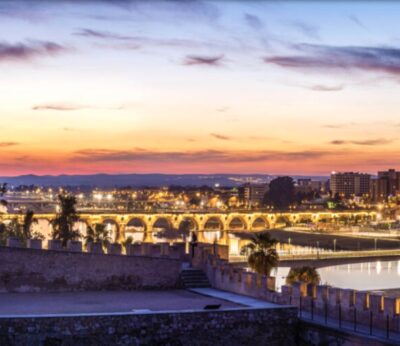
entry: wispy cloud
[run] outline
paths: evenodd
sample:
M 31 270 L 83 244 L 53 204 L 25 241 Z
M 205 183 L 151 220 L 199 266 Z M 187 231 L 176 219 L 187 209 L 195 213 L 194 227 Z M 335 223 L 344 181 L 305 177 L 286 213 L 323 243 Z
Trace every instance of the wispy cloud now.
M 187 66 L 194 65 L 200 65 L 217 66 L 221 66 L 224 58 L 224 55 L 212 56 L 189 55 L 183 60 L 183 65 L 189 65 Z
M 297 30 L 301 32 L 304 35 L 309 38 L 316 39 L 320 39 L 319 31 L 318 27 L 308 23 L 298 20 L 294 21 L 293 20 L 290 24 Z
M 367 28 L 356 15 L 352 14 L 354 15 L 349 15 L 348 17 L 350 20 L 351 21 L 361 28 L 363 29 L 367 29 Z
M 264 26 L 263 22 L 261 20 L 258 16 L 252 14 L 246 13 L 245 12 L 244 17 L 245 23 L 251 28 L 255 30 L 261 30 Z
M 332 152 L 318 151 L 275 152 L 273 151 L 226 151 L 212 150 L 190 151 L 172 151 L 166 152 L 154 151 L 137 148 L 131 151 L 125 150 L 95 149 L 87 149 L 74 152 L 71 161 L 98 162 L 153 162 L 164 162 L 191 163 L 208 162 L 212 163 L 231 162 L 229 163 L 248 162 L 278 161 L 295 160 L 304 160 L 320 158 L 327 155 L 332 154 Z
M 86 28 L 82 28 L 72 34 L 78 36 L 106 41 L 116 42 L 120 45 L 115 47 L 119 48 L 137 49 L 146 45 L 157 46 L 185 47 L 194 47 L 205 46 L 209 45 L 208 43 L 189 39 L 173 38 L 161 38 L 145 36 L 136 36 L 124 35 L 117 33 Z
M 14 43 L 0 42 L 0 62 L 5 61 L 28 61 L 38 57 L 45 56 L 53 56 L 61 53 L 67 50 L 66 47 L 56 43 L 48 41 L 29 41 L 22 43 Z
M 353 122 L 348 122 L 350 123 L 333 124 L 326 124 L 321 127 L 333 129 L 342 129 L 347 127 L 356 126 L 360 124 Z
M 368 47 L 346 46 L 335 46 L 304 44 L 291 46 L 299 54 L 289 55 L 270 56 L 263 59 L 267 64 L 273 64 L 285 68 L 320 71 L 335 70 L 360 70 L 368 72 L 383 72 L 390 75 L 400 75 L 400 48 L 394 47 Z
M 333 85 L 329 86 L 329 85 L 316 84 L 309 87 L 307 88 L 314 91 L 331 92 L 336 91 L 340 91 L 344 89 L 344 85 Z
M 0 142 L 0 148 L 3 148 L 15 146 L 19 145 L 21 143 L 15 142 Z
M 222 140 L 231 140 L 232 138 L 228 136 L 216 133 L 212 133 L 209 135 L 217 139 Z
M 378 138 L 378 139 L 358 140 L 334 140 L 330 142 L 330 144 L 337 145 L 342 145 L 349 144 L 365 146 L 374 146 L 385 145 L 393 143 L 396 140 L 392 139 L 388 139 Z
M 55 111 L 74 111 L 86 109 L 95 109 L 116 110 L 120 110 L 124 109 L 124 106 L 108 107 L 95 106 L 64 103 L 49 103 L 47 104 L 42 104 L 36 105 L 32 107 L 32 110 L 39 111 L 46 111 L 50 110 Z
M 39 104 L 41 105 L 36 105 L 32 107 L 32 110 L 46 110 L 65 111 L 74 111 L 84 109 L 88 107 L 78 105 L 68 104 Z

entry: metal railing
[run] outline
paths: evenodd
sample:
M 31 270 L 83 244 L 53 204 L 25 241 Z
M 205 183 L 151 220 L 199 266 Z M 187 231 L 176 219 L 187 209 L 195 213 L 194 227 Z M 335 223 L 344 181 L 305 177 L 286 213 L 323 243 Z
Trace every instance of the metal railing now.
M 364 336 L 371 336 L 397 342 L 400 344 L 400 314 L 384 314 L 383 312 L 378 316 L 374 315 L 373 311 L 369 311 L 369 314 L 354 307 L 351 308 L 352 314 L 350 319 L 350 314 L 344 319 L 343 317 L 341 304 L 339 303 L 333 308 L 329 306 L 327 302 L 324 303 L 322 314 L 315 311 L 315 303 L 314 299 L 310 300 L 310 305 L 306 310 L 304 299 L 300 296 L 297 305 L 298 309 L 298 317 L 305 322 L 310 321 L 315 323 L 342 330 L 345 332 L 354 332 Z M 368 321 L 364 319 L 363 324 L 360 320 L 360 315 L 366 316 L 368 314 Z M 290 305 L 292 305 L 293 300 L 290 296 Z M 337 309 L 333 311 L 332 309 Z

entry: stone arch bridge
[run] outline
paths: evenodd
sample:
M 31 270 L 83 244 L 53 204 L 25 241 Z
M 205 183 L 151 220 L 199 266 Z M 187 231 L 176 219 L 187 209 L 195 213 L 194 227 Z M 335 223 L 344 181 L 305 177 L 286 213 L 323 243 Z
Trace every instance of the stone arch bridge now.
M 377 213 L 373 211 L 362 211 L 326 212 L 317 211 L 301 212 L 262 212 L 251 211 L 247 212 L 174 212 L 125 213 L 80 213 L 80 222 L 92 226 L 98 223 L 109 223 L 114 225 L 115 231 L 115 238 L 120 241 L 124 240 L 127 232 L 132 228 L 139 229 L 144 233 L 144 239 L 149 240 L 153 232 L 160 228 L 179 229 L 184 221 L 188 222 L 191 230 L 198 232 L 200 242 L 202 239 L 202 232 L 207 231 L 219 231 L 223 232 L 232 231 L 258 231 L 266 229 L 273 228 L 278 224 L 288 222 L 294 224 L 304 222 L 328 222 L 342 220 L 376 220 Z M 0 216 L 0 222 L 8 221 L 17 218 L 21 223 L 25 215 L 17 214 L 4 214 Z M 55 218 L 56 214 L 35 214 L 36 220 L 46 220 L 49 222 Z

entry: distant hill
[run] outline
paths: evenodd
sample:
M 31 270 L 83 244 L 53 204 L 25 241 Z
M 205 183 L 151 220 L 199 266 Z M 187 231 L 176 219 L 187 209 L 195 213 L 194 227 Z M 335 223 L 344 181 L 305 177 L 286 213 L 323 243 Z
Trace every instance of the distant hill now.
M 138 187 L 145 186 L 152 186 L 156 187 L 173 185 L 190 186 L 214 186 L 218 184 L 221 186 L 239 186 L 246 182 L 263 183 L 268 182 L 276 176 L 261 174 L 248 175 L 234 174 L 95 174 L 93 175 L 59 175 L 55 176 L 49 175 L 24 175 L 12 177 L 0 177 L 0 182 L 6 182 L 10 185 L 64 186 L 82 186 L 108 188 L 126 186 Z M 318 176 L 312 179 L 321 180 L 327 179 L 327 177 Z M 296 179 L 305 176 L 292 176 Z

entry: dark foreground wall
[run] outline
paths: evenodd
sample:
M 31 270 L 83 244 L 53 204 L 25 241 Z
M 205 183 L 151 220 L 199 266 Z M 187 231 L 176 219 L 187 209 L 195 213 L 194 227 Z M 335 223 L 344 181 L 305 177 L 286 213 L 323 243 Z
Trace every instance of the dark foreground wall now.
M 231 346 L 240 345 L 251 345 L 288 346 L 295 345 L 295 332 L 297 321 L 295 308 L 278 308 L 276 309 L 251 309 L 229 310 L 209 312 L 205 311 L 183 312 L 166 312 L 150 314 L 107 316 L 65 317 L 20 318 L 0 318 L 0 345 L 4 346 L 15 345 L 74 345 L 174 345 L 208 346 L 227 345 Z
M 132 256 L 110 255 L 43 250 L 10 248 L 0 247 L 0 292 L 24 292 L 47 291 L 93 290 L 118 289 L 159 288 L 172 288 L 177 286 L 178 279 L 181 266 L 181 261 L 173 259 Z

